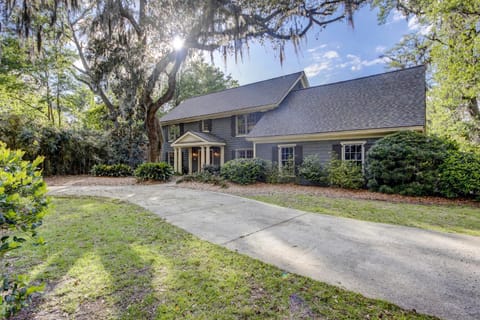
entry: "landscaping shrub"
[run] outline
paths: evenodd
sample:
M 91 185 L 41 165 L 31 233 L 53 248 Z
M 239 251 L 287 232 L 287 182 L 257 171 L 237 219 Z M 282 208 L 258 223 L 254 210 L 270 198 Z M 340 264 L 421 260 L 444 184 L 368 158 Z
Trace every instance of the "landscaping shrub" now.
M 405 195 L 415 195 L 419 196 L 430 195 L 437 193 L 440 174 L 439 168 L 444 162 L 450 151 L 455 151 L 457 147 L 450 142 L 433 136 L 429 136 L 419 133 L 411 131 L 403 131 L 385 137 L 377 141 L 375 145 L 368 151 L 365 171 L 366 173 L 367 185 L 370 190 L 388 193 L 397 193 Z
M 214 185 L 218 185 L 222 187 L 223 188 L 227 188 L 228 186 L 224 178 L 218 175 L 210 173 L 211 172 L 205 171 L 203 172 L 194 173 L 192 174 L 183 176 L 176 181 L 177 185 L 178 183 L 187 182 L 191 182 L 210 183 Z
M 351 189 L 361 189 L 364 185 L 364 178 L 362 172 L 362 168 L 358 165 L 350 161 L 344 161 L 340 160 L 335 157 L 334 156 L 326 166 L 326 170 L 328 177 L 328 183 L 330 186 Z
M 321 163 L 320 157 L 317 155 L 310 155 L 305 157 L 302 164 L 299 167 L 299 175 L 306 180 L 311 183 L 317 185 L 322 185 L 324 186 L 328 184 L 328 176 Z
M 164 162 L 160 162 L 156 163 L 144 163 L 138 166 L 135 171 L 135 176 L 142 180 L 151 180 L 168 181 L 174 173 L 173 169 L 168 163 Z
M 479 154 L 454 151 L 448 154 L 448 156 L 439 168 L 440 174 L 439 189 L 439 193 L 444 196 L 451 198 L 456 197 L 472 197 L 480 200 L 480 156 Z
M 121 177 L 130 176 L 132 175 L 132 170 L 128 165 L 124 164 L 117 164 L 111 165 L 99 164 L 92 167 L 91 174 L 95 176 Z
M 204 165 L 203 170 L 203 172 L 207 172 L 213 175 L 219 175 L 220 173 L 220 166 L 216 165 Z
M 221 168 L 221 175 L 228 180 L 240 184 L 251 184 L 257 181 L 265 181 L 268 164 L 268 162 L 262 159 L 254 158 L 256 159 L 237 159 L 231 160 L 225 163 Z
M 47 208 L 46 187 L 41 175 L 40 166 L 43 158 L 39 157 L 32 162 L 21 160 L 24 155 L 24 151 L 12 151 L 6 148 L 5 144 L 0 141 L 0 231 L 2 235 L 0 242 L 0 257 L 2 261 L 5 254 L 10 251 L 18 248 L 29 238 L 33 237 L 37 244 L 43 244 L 43 239 L 36 237 L 36 230 L 41 224 Z M 28 304 L 32 293 L 42 291 L 42 286 L 29 286 L 26 276 L 2 274 L 0 279 L 1 283 L 0 308 L 0 318 L 5 318 L 12 315 Z

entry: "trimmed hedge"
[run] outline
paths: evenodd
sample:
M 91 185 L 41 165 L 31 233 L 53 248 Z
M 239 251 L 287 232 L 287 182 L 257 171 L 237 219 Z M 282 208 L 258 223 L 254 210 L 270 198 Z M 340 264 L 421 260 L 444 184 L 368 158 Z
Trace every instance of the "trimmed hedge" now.
M 134 173 L 136 177 L 142 180 L 151 180 L 168 181 L 172 177 L 174 173 L 174 169 L 166 162 L 160 162 L 156 163 L 143 163 L 137 167 Z
M 452 143 L 434 136 L 429 136 L 419 133 L 411 131 L 403 131 L 385 137 L 377 141 L 375 145 L 368 151 L 365 172 L 366 173 L 367 185 L 370 190 L 388 193 L 396 193 L 404 195 L 414 195 L 419 196 L 436 194 L 438 191 L 438 182 L 440 174 L 440 167 L 444 162 L 450 152 L 457 150 L 456 146 Z
M 328 182 L 330 186 L 342 188 L 353 189 L 359 189 L 364 186 L 365 182 L 363 175 L 361 166 L 358 165 L 350 161 L 344 161 L 332 158 L 328 164 L 326 170 L 328 174 Z
M 472 197 L 480 200 L 480 155 L 478 154 L 461 152 L 450 152 L 448 156 L 440 167 L 439 191 L 441 195 L 451 198 L 458 197 Z
M 268 162 L 262 159 L 254 158 L 256 159 L 237 159 L 231 160 L 227 162 L 221 167 L 220 174 L 226 179 L 232 182 L 240 184 L 250 184 L 254 183 L 258 181 L 265 181 L 268 166 Z
M 129 165 L 123 164 L 117 164 L 111 165 L 99 164 L 92 167 L 91 174 L 95 176 L 121 177 L 130 176 L 131 176 L 133 172 Z

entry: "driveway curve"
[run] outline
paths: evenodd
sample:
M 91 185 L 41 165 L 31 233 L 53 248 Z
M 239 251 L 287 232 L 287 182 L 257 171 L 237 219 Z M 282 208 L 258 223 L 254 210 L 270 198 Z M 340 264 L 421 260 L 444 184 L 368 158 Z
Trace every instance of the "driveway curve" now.
M 162 217 L 168 222 L 206 240 L 277 266 L 287 271 L 306 276 L 360 293 L 368 297 L 386 300 L 405 308 L 447 319 L 480 319 L 480 237 L 443 233 L 419 229 L 316 214 L 280 207 L 226 194 L 188 189 L 168 185 L 106 186 L 64 186 L 50 187 L 49 195 L 84 195 L 116 198 L 134 203 Z

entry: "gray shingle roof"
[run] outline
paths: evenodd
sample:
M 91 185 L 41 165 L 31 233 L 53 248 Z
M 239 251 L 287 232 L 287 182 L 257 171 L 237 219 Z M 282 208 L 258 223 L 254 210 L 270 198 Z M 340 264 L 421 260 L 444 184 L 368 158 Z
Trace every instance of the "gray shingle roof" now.
M 264 114 L 257 124 L 247 137 L 264 137 L 282 135 L 292 135 L 383 128 L 418 126 L 425 126 L 425 70 L 424 66 L 415 67 L 347 81 L 303 89 L 291 92 L 278 108 Z
M 209 142 L 218 143 L 224 143 L 226 142 L 222 139 L 212 134 L 208 133 L 201 132 L 195 131 L 187 131 Z
M 160 119 L 161 122 L 173 121 L 177 120 L 216 114 L 256 107 L 279 104 L 295 83 L 303 76 L 303 72 L 298 72 L 292 74 L 242 86 L 188 99 L 183 102 Z

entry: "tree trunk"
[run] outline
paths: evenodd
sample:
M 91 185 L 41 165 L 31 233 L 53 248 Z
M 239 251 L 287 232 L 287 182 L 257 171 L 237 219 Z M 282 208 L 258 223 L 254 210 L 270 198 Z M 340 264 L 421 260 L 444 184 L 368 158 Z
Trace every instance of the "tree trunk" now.
M 159 120 L 156 114 L 153 110 L 148 110 L 146 117 L 146 122 L 145 122 L 149 144 L 148 143 L 148 147 L 147 162 L 158 162 L 160 158 L 160 154 L 161 138 L 162 138 L 160 125 Z

